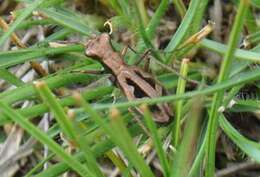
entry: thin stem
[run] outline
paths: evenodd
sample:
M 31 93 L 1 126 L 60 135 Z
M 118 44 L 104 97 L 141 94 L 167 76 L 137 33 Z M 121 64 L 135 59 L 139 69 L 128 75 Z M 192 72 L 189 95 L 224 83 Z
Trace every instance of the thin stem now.
M 184 17 L 187 10 L 182 0 L 173 0 L 173 2 L 176 7 L 176 9 L 181 17 L 181 18 L 185 18 Z
M 181 120 L 183 105 L 183 101 L 185 100 L 179 100 L 176 104 L 176 111 L 175 124 L 175 128 L 173 130 L 173 143 L 174 147 L 178 147 L 176 146 L 178 145 L 181 131 Z M 186 80 L 179 78 L 177 88 L 176 95 L 183 94 L 185 92 Z M 189 60 L 187 59 L 183 59 L 182 61 L 181 70 L 180 68 L 180 73 L 183 77 L 187 77 L 188 69 L 188 64 Z
M 220 83 L 224 81 L 228 78 L 230 71 L 230 69 L 236 48 L 239 40 L 239 36 L 242 29 L 244 18 L 246 14 L 248 6 L 249 6 L 249 0 L 241 0 L 240 3 L 234 25 L 232 29 L 230 38 L 229 40 L 227 53 L 225 54 L 221 67 L 220 73 L 218 78 L 217 83 Z M 212 177 L 214 176 L 215 168 L 215 157 L 216 139 L 216 135 L 218 124 L 218 118 L 219 114 L 218 110 L 223 100 L 224 94 L 224 90 L 221 91 L 216 93 L 215 94 L 213 100 L 212 106 L 211 107 L 209 120 L 208 127 L 208 131 L 207 135 L 208 137 L 208 141 L 207 145 L 208 147 L 207 151 L 208 161 L 206 171 L 206 177 Z

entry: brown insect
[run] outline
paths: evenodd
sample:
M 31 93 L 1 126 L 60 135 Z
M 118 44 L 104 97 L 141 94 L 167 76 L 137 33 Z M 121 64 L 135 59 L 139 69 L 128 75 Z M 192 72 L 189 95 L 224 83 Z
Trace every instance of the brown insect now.
M 150 74 L 144 71 L 140 68 L 135 66 L 130 66 L 124 63 L 122 56 L 117 52 L 114 51 L 111 44 L 110 37 L 107 33 L 103 33 L 91 39 L 87 43 L 85 52 L 86 56 L 91 57 L 100 61 L 105 66 L 110 69 L 112 73 L 115 77 L 118 84 L 121 89 L 126 96 L 128 100 L 132 100 L 139 99 L 147 97 L 152 98 L 161 96 L 163 92 L 162 86 L 157 83 Z M 168 122 L 172 114 L 170 110 L 169 105 L 165 103 L 161 103 L 150 107 L 155 121 L 163 123 Z M 138 112 L 143 113 L 143 112 L 140 108 L 136 108 Z

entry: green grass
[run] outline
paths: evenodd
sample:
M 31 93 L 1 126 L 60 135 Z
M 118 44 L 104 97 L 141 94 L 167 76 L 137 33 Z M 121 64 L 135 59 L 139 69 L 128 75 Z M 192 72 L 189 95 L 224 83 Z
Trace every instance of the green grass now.
M 71 7 L 71 3 L 61 0 L 25 0 L 26 8 L 13 11 L 16 17 L 7 32 L 0 31 L 0 46 L 5 48 L 12 33 L 22 36 L 30 29 L 38 29 L 39 25 L 44 28 L 52 29 L 50 34 L 41 40 L 34 38 L 27 43 L 28 48 L 12 50 L 11 44 L 6 51 L 0 51 L 0 76 L 6 83 L 1 85 L 0 102 L 0 135 L 2 142 L 6 135 L 2 128 L 11 123 L 16 123 L 26 131 L 25 141 L 30 135 L 39 142 L 34 149 L 36 153 L 32 155 L 36 164 L 31 164 L 23 172 L 25 177 L 34 176 L 40 177 L 59 176 L 66 172 L 72 171 L 80 176 L 102 177 L 106 175 L 101 167 L 106 163 L 118 168 L 122 176 L 132 176 L 136 173 L 143 177 L 152 177 L 158 175 L 158 169 L 147 163 L 145 155 L 139 152 L 142 147 L 147 147 L 154 151 L 160 165 L 161 175 L 165 177 L 176 177 L 183 176 L 196 177 L 201 176 L 214 177 L 216 169 L 216 146 L 218 129 L 224 130 L 220 133 L 226 135 L 239 149 L 239 153 L 254 161 L 260 163 L 260 144 L 245 136 L 228 121 L 234 117 L 228 115 L 245 112 L 254 115 L 259 109 L 259 86 L 260 70 L 258 65 L 260 61 L 258 18 L 254 15 L 254 9 L 259 8 L 259 1 L 239 0 L 229 2 L 235 9 L 234 23 L 229 26 L 231 32 L 227 32 L 228 43 L 217 41 L 209 35 L 200 41 L 181 47 L 183 43 L 202 28 L 205 23 L 205 12 L 209 10 L 209 1 L 191 0 L 187 6 L 182 0 L 162 1 L 152 0 L 156 5 L 152 17 L 148 11 L 148 7 L 144 0 L 137 1 L 121 0 L 102 1 L 103 6 L 92 6 L 96 13 L 88 14 L 77 11 Z M 137 52 L 128 51 L 124 59 L 127 64 L 133 65 L 147 49 L 151 50 L 151 59 L 157 61 L 150 64 L 150 70 L 153 75 L 167 90 L 167 95 L 154 98 L 146 98 L 128 101 L 119 87 L 108 79 L 109 71 L 103 69 L 102 64 L 93 58 L 89 58 L 84 55 L 84 42 L 93 35 L 97 35 L 104 31 L 103 24 L 107 19 L 104 12 L 113 14 L 111 20 L 113 24 L 112 45 L 118 52 L 124 47 L 123 43 L 116 40 L 121 28 L 131 34 L 131 45 Z M 37 77 L 31 82 L 25 82 L 13 73 L 11 69 L 30 61 L 52 61 L 68 65 L 61 69 L 41 78 Z M 169 103 L 174 115 L 171 122 L 161 125 L 154 122 L 150 110 L 154 104 Z M 169 18 L 177 23 L 175 32 L 167 33 L 169 42 L 159 50 L 156 44 L 159 34 L 157 30 L 162 26 L 162 21 Z M 36 125 L 41 119 L 43 115 L 50 112 L 53 118 L 46 133 Z M 222 59 L 218 70 L 208 64 L 211 58 L 202 53 L 206 51 L 216 54 Z M 253 93 L 257 96 L 242 100 L 238 96 L 244 88 L 254 88 Z M 76 38 L 80 40 L 76 44 L 69 41 L 66 46 L 58 47 L 50 47 L 48 42 L 56 42 Z M 138 124 L 131 110 L 140 105 L 144 111 L 144 115 L 138 115 Z M 179 68 L 180 77 L 164 67 L 171 67 L 173 63 Z M 170 7 L 174 5 L 176 20 L 168 16 Z M 105 71 L 101 74 L 85 73 L 79 72 L 86 70 Z M 45 157 L 41 155 L 44 145 L 50 150 L 49 154 Z M 248 45 L 248 49 L 239 47 L 239 42 L 244 40 Z M 23 108 L 22 103 L 28 99 L 33 106 Z M 198 85 L 193 85 L 182 78 L 194 79 Z M 42 14 L 41 18 L 32 17 L 36 11 Z M 233 106 L 229 107 L 230 101 L 236 101 Z M 49 168 L 42 169 L 47 162 Z M 212 71 L 213 76 L 204 71 Z M 188 62 L 182 58 L 190 58 Z M 8 90 L 11 85 L 16 87 Z M 65 92 L 60 96 L 59 91 Z M 143 67 L 144 62 L 138 67 Z M 79 94 L 79 88 L 83 89 Z M 73 149 L 71 153 L 67 151 Z
M 230 73 L 230 70 L 235 51 L 239 41 L 239 36 L 243 26 L 243 21 L 246 15 L 248 6 L 249 6 L 249 1 L 245 0 L 244 1 L 242 0 L 239 5 L 237 16 L 236 16 L 234 25 L 231 32 L 227 51 L 224 56 L 217 82 L 218 83 L 220 83 L 227 79 Z M 206 172 L 206 176 L 209 177 L 214 176 L 215 170 L 215 161 L 216 139 L 216 135 L 217 131 L 218 123 L 219 108 L 221 107 L 222 101 L 224 97 L 224 91 L 221 91 L 214 94 L 209 117 L 208 132 L 207 136 L 208 138 L 208 150 L 207 148 L 208 163 Z

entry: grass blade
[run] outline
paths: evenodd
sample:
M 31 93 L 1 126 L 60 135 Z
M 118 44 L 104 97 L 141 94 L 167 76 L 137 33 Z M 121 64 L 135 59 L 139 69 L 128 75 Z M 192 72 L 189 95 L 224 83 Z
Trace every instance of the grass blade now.
M 201 115 L 203 98 L 201 98 L 195 97 L 192 101 L 192 106 L 191 111 L 187 114 L 189 114 L 184 130 L 184 135 L 181 143 L 180 146 L 178 146 L 176 154 L 174 154 L 173 165 L 171 172 L 171 177 L 176 177 L 187 176 L 192 164 L 194 156 L 195 156 L 196 146 L 199 135 L 200 129 Z
M 165 102 L 176 101 L 176 100 L 192 98 L 192 97 L 197 96 L 212 94 L 212 93 L 227 89 L 243 84 L 259 80 L 260 74 L 260 70 L 255 70 L 257 71 L 251 71 L 243 73 L 238 74 L 237 76 L 230 79 L 214 85 L 201 90 L 186 92 L 185 94 L 175 95 L 164 96 L 155 98 L 147 98 L 130 101 L 126 102 L 116 103 L 112 105 L 110 104 L 104 104 L 96 105 L 96 109 L 100 110 L 105 109 L 107 109 L 113 107 L 120 108 L 137 106 L 144 103 L 149 105 L 154 104 Z
M 91 36 L 92 34 L 96 34 L 97 32 L 90 28 L 83 22 L 82 23 L 81 18 L 77 17 L 76 15 L 72 15 L 68 16 L 66 13 L 61 10 L 57 9 L 53 9 L 47 8 L 49 9 L 43 9 L 41 10 L 45 13 L 44 14 L 57 23 L 74 31 L 79 32 L 87 36 Z
M 199 5 L 201 1 L 199 0 L 192 0 L 190 3 L 189 7 L 182 21 L 182 22 L 174 35 L 170 41 L 168 45 L 164 50 L 166 52 L 172 52 L 177 49 L 177 48 L 185 37 L 185 36 L 189 30 L 189 28 L 195 16 L 197 11 L 198 11 Z M 167 62 L 169 62 L 169 59 L 167 59 Z M 170 56 L 167 58 L 171 58 L 171 56 Z
M 16 76 L 7 70 L 5 69 L 0 69 L 0 78 L 18 87 L 24 85 L 24 82 L 16 77 Z
M 229 77 L 230 69 L 235 50 L 239 40 L 239 36 L 243 26 L 243 22 L 249 5 L 249 1 L 247 0 L 241 0 L 239 5 L 238 12 L 235 19 L 234 25 L 233 25 L 228 45 L 228 49 L 227 52 L 224 57 L 221 67 L 219 76 L 217 82 L 220 83 L 227 79 Z M 218 114 L 219 116 L 218 110 L 222 103 L 224 94 L 224 91 L 220 91 L 215 94 L 213 100 L 211 107 L 209 120 L 208 127 L 208 144 L 207 142 L 208 147 L 207 151 L 208 161 L 206 171 L 206 177 L 212 177 L 214 176 L 215 168 L 215 157 L 216 139 L 216 135 L 218 124 Z
M 111 118 L 113 119 L 110 125 L 103 120 L 98 114 L 97 112 L 93 110 L 91 106 L 83 100 L 80 96 L 76 96 L 76 100 L 82 105 L 87 113 L 89 113 L 93 120 L 110 136 L 112 141 L 121 148 L 121 149 L 130 161 L 143 177 L 150 176 L 148 177 L 152 177 L 154 176 L 150 168 L 149 167 L 142 158 L 138 152 L 136 147 L 135 146 L 132 142 L 131 136 L 129 135 L 128 131 L 123 122 L 122 117 L 119 117 L 119 114 L 116 112 L 112 112 Z
M 41 81 L 42 82 L 36 82 L 35 85 L 36 89 L 44 102 L 49 108 L 53 114 L 61 129 L 67 137 L 69 141 L 73 144 L 75 144 L 80 147 L 80 149 L 84 152 L 85 156 L 88 166 L 86 169 L 88 170 L 88 174 L 91 174 L 91 176 L 103 177 L 103 175 L 98 166 L 86 141 L 87 140 L 84 140 L 82 136 L 78 136 L 76 130 L 73 126 L 72 123 L 69 118 L 64 111 L 64 109 L 58 102 L 48 87 L 45 83 Z
M 221 127 L 231 140 L 244 152 L 250 157 L 259 163 L 260 163 L 260 144 L 249 140 L 239 133 L 226 119 L 222 113 L 220 116 L 219 122 Z
M 144 110 L 144 114 L 145 122 L 149 130 L 150 130 L 153 142 L 154 145 L 162 167 L 164 176 L 167 177 L 171 176 L 170 175 L 170 170 L 168 161 L 166 156 L 166 152 L 164 152 L 162 143 L 159 137 L 157 130 L 156 124 L 154 122 L 150 111 L 149 111 L 147 106 L 143 105 L 142 108 Z
M 172 0 L 174 4 L 176 7 L 176 9 L 181 17 L 184 18 L 186 12 L 186 8 L 182 0 Z
M 223 44 L 219 43 L 218 42 L 207 39 L 203 39 L 201 43 L 201 45 L 202 47 L 218 53 L 222 55 L 224 55 L 227 51 L 227 46 Z M 241 60 L 256 62 L 260 63 L 260 54 L 256 52 L 243 50 L 241 49 L 236 49 L 235 52 L 234 57 Z
M 17 19 L 13 22 L 8 31 L 3 34 L 0 38 L 0 46 L 4 43 L 9 36 L 13 33 L 23 20 L 27 18 L 34 10 L 44 2 L 44 0 L 35 0 L 35 1 L 22 11 L 22 12 Z
M 75 141 L 77 138 L 77 136 L 74 130 L 71 122 L 67 116 L 64 111 L 64 109 L 57 101 L 53 94 L 48 87 L 43 81 L 38 81 L 34 83 L 36 90 L 40 96 L 43 101 L 48 107 L 54 115 L 54 116 L 60 127 L 62 131 L 67 137 L 69 140 L 70 141 Z
M 183 107 L 183 100 L 180 100 L 176 102 L 176 111 L 175 122 L 175 126 L 173 130 L 173 144 L 176 148 L 177 147 L 181 134 L 181 119 Z M 185 92 L 186 82 L 187 81 L 180 77 L 179 76 L 177 88 L 176 95 L 182 94 Z M 182 62 L 180 72 L 181 76 L 186 78 L 187 76 L 188 70 L 188 66 L 189 60 L 187 59 L 183 59 Z
M 149 39 L 153 39 L 155 35 L 155 31 L 157 26 L 159 25 L 161 19 L 165 13 L 169 4 L 169 0 L 162 0 L 154 15 L 152 17 L 150 21 L 145 29 L 145 33 L 146 32 Z M 143 40 L 139 40 L 137 44 L 136 50 L 140 52 L 141 54 L 146 49 L 146 45 L 144 45 Z M 134 54 L 129 60 L 129 64 L 133 64 L 137 59 L 138 56 L 134 56 Z
M 15 122 L 17 123 L 23 128 L 32 136 L 43 144 L 47 145 L 51 151 L 52 151 L 59 156 L 62 160 L 79 174 L 82 176 L 91 176 L 86 174 L 88 174 L 88 170 L 80 163 L 72 157 L 65 152 L 62 148 L 43 132 L 36 127 L 31 123 L 24 117 L 18 113 L 16 112 L 10 107 L 1 101 L 0 102 L 0 108 L 3 113 Z
M 87 81 L 91 80 L 92 77 L 89 75 L 77 73 L 78 74 L 72 73 L 64 74 L 63 72 L 63 74 L 54 76 L 55 77 L 48 77 L 43 79 L 51 89 L 55 89 L 64 86 L 69 85 L 73 83 L 87 82 Z M 9 104 L 25 99 L 27 99 L 31 98 L 36 95 L 36 92 L 33 86 L 33 84 L 26 84 L 28 85 L 11 90 L 0 93 L 0 99 L 5 102 Z
M 5 68 L 18 64 L 23 63 L 27 61 L 39 59 L 37 58 L 45 56 L 50 56 L 63 53 L 70 52 L 83 52 L 84 48 L 82 45 L 72 45 L 68 46 L 55 48 L 50 47 L 42 48 L 35 48 L 23 49 L 15 51 L 11 51 L 3 52 L 0 53 L 0 69 Z M 8 61 L 7 59 L 8 57 Z

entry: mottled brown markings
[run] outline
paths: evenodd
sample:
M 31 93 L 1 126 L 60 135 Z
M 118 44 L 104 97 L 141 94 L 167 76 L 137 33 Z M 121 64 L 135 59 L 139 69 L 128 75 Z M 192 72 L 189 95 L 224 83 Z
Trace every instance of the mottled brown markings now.
M 152 76 L 152 75 L 144 71 L 140 68 L 135 66 L 129 66 L 125 64 L 122 57 L 119 53 L 114 51 L 111 45 L 110 37 L 107 33 L 103 33 L 91 39 L 87 43 L 85 52 L 86 56 L 91 57 L 99 61 L 104 65 L 109 68 L 116 79 L 118 84 L 126 96 L 128 100 L 132 100 L 139 99 L 147 97 L 152 98 L 161 96 L 163 91 L 162 86 L 157 83 Z M 157 104 L 150 107 L 155 121 L 158 122 L 164 123 L 169 121 L 172 114 L 168 104 L 166 102 L 161 104 Z M 138 106 L 137 108 L 138 112 L 143 113 L 143 112 Z

